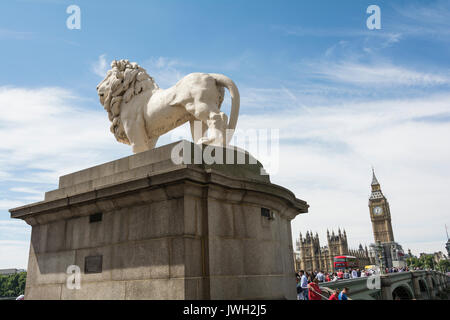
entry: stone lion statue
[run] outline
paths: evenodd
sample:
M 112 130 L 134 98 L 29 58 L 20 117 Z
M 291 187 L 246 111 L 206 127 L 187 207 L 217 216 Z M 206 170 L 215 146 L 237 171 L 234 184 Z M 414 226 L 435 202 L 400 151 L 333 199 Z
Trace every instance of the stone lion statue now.
M 108 113 L 109 119 L 112 123 L 111 131 L 115 136 L 117 141 L 131 145 L 134 153 L 145 151 L 154 148 L 159 137 L 173 129 L 189 121 L 194 142 L 199 143 L 223 146 L 229 143 L 237 123 L 240 104 L 239 90 L 231 79 L 221 74 L 191 73 L 176 83 L 173 87 L 166 89 L 161 89 L 147 72 L 136 63 L 131 63 L 127 60 L 114 60 L 105 78 L 97 87 L 100 102 Z M 229 90 L 232 100 L 230 119 L 219 109 L 224 99 L 224 87 Z M 195 134 L 194 121 L 201 121 L 200 134 Z

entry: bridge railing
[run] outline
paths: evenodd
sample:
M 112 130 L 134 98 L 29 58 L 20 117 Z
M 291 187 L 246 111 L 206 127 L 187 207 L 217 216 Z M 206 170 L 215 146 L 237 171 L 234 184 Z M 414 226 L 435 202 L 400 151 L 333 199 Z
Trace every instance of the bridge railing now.
M 420 299 L 434 299 L 439 291 L 444 290 L 449 287 L 450 280 L 450 276 L 438 271 L 416 270 L 414 271 L 408 271 L 374 275 L 367 277 L 363 277 L 348 279 L 344 279 L 331 282 L 320 283 L 319 285 L 326 296 L 336 289 L 342 290 L 345 286 L 350 289 L 348 295 L 355 299 L 363 299 L 367 300 L 382 299 L 393 300 L 393 292 L 400 284 L 411 291 L 411 298 Z
M 375 289 L 368 292 L 369 288 L 368 287 L 368 282 L 376 279 L 371 277 L 363 277 L 348 279 L 342 279 L 335 281 L 319 283 L 321 290 L 331 294 L 335 289 L 339 289 L 341 291 L 345 287 L 347 287 L 351 290 L 347 296 L 352 299 L 373 299 L 370 295 L 366 297 L 364 295 L 368 293 L 377 295 L 380 290 L 379 289 Z

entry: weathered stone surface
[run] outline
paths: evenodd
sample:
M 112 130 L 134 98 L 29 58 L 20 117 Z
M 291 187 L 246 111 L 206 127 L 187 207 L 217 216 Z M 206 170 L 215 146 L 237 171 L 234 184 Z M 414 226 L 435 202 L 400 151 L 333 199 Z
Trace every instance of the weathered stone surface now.
M 71 290 L 66 288 L 66 286 L 62 286 L 61 293 L 61 300 L 124 300 L 126 297 L 126 283 L 119 281 L 103 281 L 99 282 L 92 282 L 82 283 L 82 290 Z
M 50 285 L 28 286 L 27 286 L 25 290 L 26 292 L 26 299 L 29 300 L 61 300 L 62 298 L 61 294 L 63 285 L 57 284 L 50 284 Z
M 32 225 L 32 232 L 25 299 L 296 299 L 290 220 L 297 214 L 307 212 L 308 206 L 286 189 L 272 184 L 265 179 L 253 179 L 254 169 L 237 165 L 221 166 L 220 171 L 202 164 L 194 165 L 169 166 L 166 161 L 170 155 L 170 149 L 165 146 L 60 178 L 60 189 L 47 196 L 45 201 L 11 210 L 12 217 L 23 219 Z M 71 290 L 66 287 L 67 268 L 72 265 L 80 266 L 81 273 L 81 290 Z M 101 272 L 85 274 L 86 257 L 101 257 Z M 167 170 L 163 171 L 144 171 L 158 163 Z M 261 207 L 269 209 L 274 217 L 269 219 L 261 214 Z M 91 214 L 98 219 L 90 219 Z
M 155 280 L 147 280 L 127 282 L 126 285 L 126 300 L 173 300 L 188 299 L 185 294 L 185 286 L 184 279 L 157 279 Z

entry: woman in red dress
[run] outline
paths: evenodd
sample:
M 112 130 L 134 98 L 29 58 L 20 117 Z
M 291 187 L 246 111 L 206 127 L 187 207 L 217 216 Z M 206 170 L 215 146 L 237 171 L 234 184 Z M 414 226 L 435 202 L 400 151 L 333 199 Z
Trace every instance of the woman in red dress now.
M 309 300 L 321 300 L 321 298 L 320 294 L 322 294 L 322 292 L 318 284 L 318 279 L 316 278 L 314 278 L 314 280 L 308 284 L 308 296 Z

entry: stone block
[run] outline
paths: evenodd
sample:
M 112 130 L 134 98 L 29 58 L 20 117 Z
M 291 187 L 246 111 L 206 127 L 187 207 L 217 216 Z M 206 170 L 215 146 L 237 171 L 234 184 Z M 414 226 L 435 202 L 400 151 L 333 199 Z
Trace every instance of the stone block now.
M 102 281 L 100 282 L 82 282 L 80 290 L 74 289 L 69 289 L 65 286 L 62 286 L 61 295 L 61 300 L 124 300 L 126 296 L 126 283 L 121 281 Z
M 255 239 L 249 239 L 247 240 L 243 240 L 244 254 L 244 266 L 245 270 L 244 274 L 253 275 L 274 275 L 283 273 L 282 255 L 277 245 L 277 242 L 271 241 L 263 241 Z
M 111 233 L 111 243 L 117 243 L 127 241 L 129 238 L 129 229 L 130 231 L 129 222 L 129 213 L 130 209 L 124 208 L 116 211 L 110 214 L 112 218 L 112 228 L 107 231 Z
M 31 286 L 26 287 L 26 295 L 25 299 L 28 300 L 61 300 L 62 298 L 61 294 L 62 292 L 62 285 L 58 284 L 49 284 L 45 285 Z
M 46 247 L 46 251 L 49 252 L 54 252 L 62 250 L 65 248 L 65 227 L 66 223 L 65 219 L 60 221 L 52 222 L 47 225 L 46 236 L 47 240 Z
M 129 240 L 143 239 L 173 235 L 182 235 L 184 230 L 183 203 L 183 199 L 175 199 L 171 200 L 154 202 L 150 205 L 139 206 L 130 208 L 128 212 L 128 229 Z
M 126 300 L 177 300 L 186 299 L 185 294 L 184 279 L 157 279 L 153 280 L 127 281 L 126 284 Z
M 184 237 L 186 238 L 179 238 L 171 239 L 170 273 L 170 277 L 201 277 L 204 275 L 203 270 L 203 264 L 202 239 L 194 238 Z
M 48 225 L 46 224 L 42 224 L 44 225 L 37 225 L 33 226 L 31 234 L 31 243 L 35 253 L 46 252 L 47 236 L 47 231 Z
M 112 263 L 113 259 L 113 251 L 112 246 L 104 246 L 102 247 L 91 248 L 85 249 L 80 249 L 76 250 L 75 259 L 75 265 L 79 266 L 81 271 L 81 281 L 82 285 L 88 282 L 93 282 L 112 281 L 112 273 L 113 267 Z M 93 256 L 102 256 L 102 271 L 99 273 L 86 273 L 85 270 L 86 257 L 91 257 Z
M 209 239 L 209 271 L 211 276 L 226 275 L 240 275 L 245 274 L 244 267 L 244 255 L 243 240 L 237 239 L 230 239 L 213 237 Z
M 173 164 L 170 159 L 172 144 L 61 177 L 59 189 L 48 193 L 45 201 L 11 210 L 11 216 L 25 220 L 32 225 L 26 293 L 26 299 L 288 299 L 296 298 L 290 221 L 296 215 L 307 211 L 308 206 L 284 188 L 271 184 L 267 178 L 254 177 L 261 166 Z M 81 290 L 71 290 L 66 287 L 67 269 L 71 265 L 78 265 L 81 270 Z M 102 256 L 101 272 L 85 273 L 86 257 Z M 275 211 L 273 221 L 261 216 L 261 206 Z M 90 221 L 89 215 L 102 212 L 102 221 Z M 182 142 L 189 147 L 194 147 L 189 142 Z
M 81 217 L 73 218 L 66 221 L 67 227 L 65 237 L 66 235 L 66 248 L 71 249 L 88 248 L 90 245 L 90 235 L 89 220 L 89 216 L 85 216 Z
M 149 279 L 169 278 L 169 242 L 167 238 L 156 239 L 141 241 L 136 241 L 118 244 L 113 247 L 112 256 L 112 279 L 122 281 L 126 280 Z
M 184 216 L 183 214 L 184 220 L 184 233 L 187 235 L 191 235 L 193 236 L 201 234 L 201 220 L 202 214 L 201 210 L 202 208 L 201 204 L 201 200 L 190 196 L 185 196 L 183 204 Z
M 32 261 L 32 265 L 30 269 L 31 272 L 30 277 L 30 284 L 36 285 L 47 284 L 65 284 L 67 277 L 67 268 L 70 266 L 75 264 L 75 251 L 68 251 L 52 252 L 36 254 L 34 257 L 30 257 L 30 261 Z M 28 281 L 28 273 L 27 275 L 27 283 Z
M 209 225 L 209 233 L 211 236 L 226 237 L 234 237 L 234 220 L 233 209 L 232 204 L 226 203 L 212 199 L 208 199 L 208 209 L 209 215 L 208 219 Z
M 233 299 L 244 300 L 265 300 L 269 299 L 280 300 L 290 299 L 292 300 L 296 299 L 295 286 L 293 286 L 284 280 L 284 276 L 259 276 L 227 277 L 211 277 L 211 299 L 216 300 L 229 300 Z M 295 279 L 290 279 L 295 282 Z

